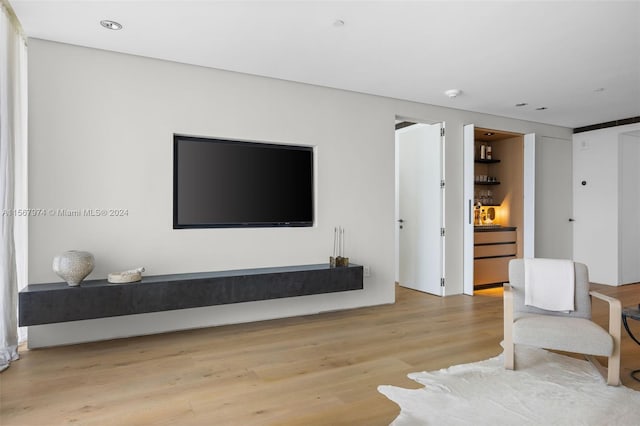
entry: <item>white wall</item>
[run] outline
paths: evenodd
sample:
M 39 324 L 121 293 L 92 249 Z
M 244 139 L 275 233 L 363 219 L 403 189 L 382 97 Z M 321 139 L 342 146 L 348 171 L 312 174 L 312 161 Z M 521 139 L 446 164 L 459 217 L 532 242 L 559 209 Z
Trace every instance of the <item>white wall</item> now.
M 326 262 L 331 251 L 333 227 L 341 224 L 347 232 L 347 254 L 354 263 L 371 265 L 372 277 L 365 279 L 364 291 L 323 295 L 30 327 L 29 345 L 34 347 L 296 315 L 394 302 L 394 127 L 396 115 L 425 122 L 446 121 L 447 237 L 446 294 L 462 293 L 462 226 L 464 211 L 462 192 L 462 125 L 468 123 L 510 131 L 569 138 L 569 129 L 331 89 L 31 39 L 29 46 L 29 102 L 30 106 L 29 201 L 31 209 L 128 208 L 128 217 L 32 217 L 29 224 L 29 282 L 36 283 L 59 281 L 50 269 L 53 256 L 68 249 L 88 250 L 96 255 L 97 267 L 88 279 L 104 278 L 108 272 L 145 265 L 147 275 Z M 173 133 L 312 145 L 317 147 L 318 174 L 317 225 L 312 228 L 172 230 L 172 137 Z
M 588 264 L 590 279 L 593 282 L 617 286 L 622 283 L 620 275 L 620 235 L 627 231 L 619 225 L 620 211 L 620 179 L 625 177 L 620 174 L 619 135 L 640 129 L 640 125 L 634 124 L 579 133 L 573 136 L 573 162 L 574 172 L 573 176 L 574 202 L 574 260 Z M 582 185 L 582 181 L 586 181 L 586 185 Z

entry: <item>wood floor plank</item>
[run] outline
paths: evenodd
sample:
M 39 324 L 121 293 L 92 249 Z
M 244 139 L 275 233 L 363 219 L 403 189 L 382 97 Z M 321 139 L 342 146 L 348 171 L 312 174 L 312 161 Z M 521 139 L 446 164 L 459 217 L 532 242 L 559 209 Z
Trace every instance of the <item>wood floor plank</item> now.
M 398 287 L 396 304 L 292 318 L 37 350 L 21 349 L 21 358 L 0 376 L 0 422 L 3 426 L 20 425 L 170 425 L 387 425 L 396 417 L 399 411 L 396 405 L 377 392 L 377 385 L 388 384 L 410 388 L 421 387 L 406 377 L 408 373 L 443 368 L 456 364 L 478 361 L 499 355 L 502 336 L 502 289 L 484 290 L 471 297 L 461 295 L 440 298 Z M 640 348 L 622 331 L 622 380 L 624 385 L 640 391 L 640 384 L 629 377 L 630 370 L 640 369 Z M 626 307 L 640 302 L 640 284 L 618 287 L 592 285 L 604 294 L 620 298 Z M 594 320 L 606 327 L 607 313 L 605 304 L 594 304 Z M 640 335 L 640 323 L 630 325 Z

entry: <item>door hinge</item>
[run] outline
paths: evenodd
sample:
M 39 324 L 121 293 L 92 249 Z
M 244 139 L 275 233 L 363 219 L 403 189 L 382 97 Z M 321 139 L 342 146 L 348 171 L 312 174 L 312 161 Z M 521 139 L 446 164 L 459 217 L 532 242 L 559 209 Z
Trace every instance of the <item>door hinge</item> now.
M 445 228 L 441 228 L 441 236 L 443 236 L 444 238 L 445 234 Z
M 441 180 L 440 186 L 441 188 L 445 188 L 445 181 L 443 180 Z
M 441 128 L 440 135 L 442 137 L 446 136 L 445 135 L 445 128 Z
M 445 278 L 443 278 L 445 277 L 441 278 L 440 283 L 441 281 L 441 287 L 445 287 Z

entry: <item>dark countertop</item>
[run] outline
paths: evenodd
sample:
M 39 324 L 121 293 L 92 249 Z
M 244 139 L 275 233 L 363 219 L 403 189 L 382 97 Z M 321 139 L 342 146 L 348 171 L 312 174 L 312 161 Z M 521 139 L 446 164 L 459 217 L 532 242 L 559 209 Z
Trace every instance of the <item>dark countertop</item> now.
M 517 227 L 508 226 L 494 225 L 481 225 L 479 226 L 474 226 L 474 232 L 497 232 L 512 231 L 516 231 Z

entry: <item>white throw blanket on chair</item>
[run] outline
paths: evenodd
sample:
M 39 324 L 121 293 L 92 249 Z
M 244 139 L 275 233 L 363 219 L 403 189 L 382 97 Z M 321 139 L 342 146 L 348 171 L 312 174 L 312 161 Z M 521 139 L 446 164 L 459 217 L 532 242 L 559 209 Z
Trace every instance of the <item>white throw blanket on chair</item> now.
M 551 311 L 561 311 L 566 312 L 575 310 L 575 273 L 574 264 L 572 260 L 549 259 L 524 259 L 525 286 L 525 305 L 531 306 Z

